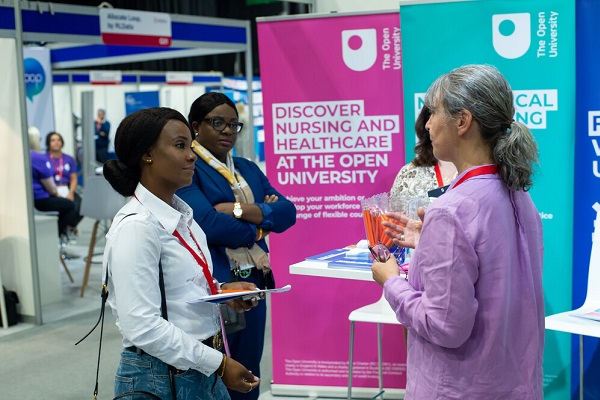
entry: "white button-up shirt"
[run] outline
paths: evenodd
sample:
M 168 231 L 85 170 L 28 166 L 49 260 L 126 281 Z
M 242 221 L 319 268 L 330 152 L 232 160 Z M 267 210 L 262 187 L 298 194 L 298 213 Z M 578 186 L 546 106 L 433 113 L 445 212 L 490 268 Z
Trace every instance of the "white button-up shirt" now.
M 107 236 L 103 262 L 103 281 L 108 267 L 109 274 L 108 285 L 109 294 L 108 302 L 116 319 L 116 323 L 123 336 L 123 347 L 135 346 L 178 369 L 196 369 L 209 377 L 220 365 L 223 357 L 220 352 L 205 345 L 201 341 L 215 334 L 220 328 L 217 306 L 207 303 L 190 304 L 186 301 L 211 293 L 202 269 L 190 253 L 173 234 L 176 229 L 190 247 L 200 255 L 201 250 L 212 274 L 212 263 L 204 232 L 193 219 L 192 209 L 175 195 L 171 207 L 146 189 L 142 184 L 138 184 L 134 196 L 116 215 Z M 162 264 L 167 305 L 168 320 L 161 318 L 161 296 L 159 286 L 159 260 Z M 198 243 L 190 236 L 190 229 Z

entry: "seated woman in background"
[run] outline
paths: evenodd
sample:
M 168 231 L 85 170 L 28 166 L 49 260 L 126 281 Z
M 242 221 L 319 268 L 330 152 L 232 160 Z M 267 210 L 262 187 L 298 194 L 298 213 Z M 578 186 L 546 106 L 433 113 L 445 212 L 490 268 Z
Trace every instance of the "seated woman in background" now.
M 55 182 L 52 164 L 47 155 L 40 153 L 40 137 L 38 128 L 29 128 L 29 134 L 30 154 L 32 170 L 32 177 L 34 201 L 35 208 L 40 211 L 55 211 L 59 213 L 58 220 L 58 229 L 60 237 L 66 237 L 68 227 L 75 227 L 81 218 L 75 208 L 75 203 L 68 199 L 59 196 Z
M 431 114 L 428 108 L 424 105 L 415 123 L 415 129 L 418 141 L 414 148 L 415 158 L 409 163 L 402 167 L 397 176 L 390 191 L 390 195 L 405 195 L 411 197 L 422 195 L 433 189 L 445 186 L 450 184 L 457 174 L 456 168 L 452 163 L 439 160 L 434 156 L 432 144 L 429 133 L 425 126 Z
M 76 192 L 78 184 L 77 165 L 74 158 L 61 152 L 64 145 L 63 137 L 58 132 L 50 132 L 46 137 L 46 144 L 47 154 L 50 161 L 57 190 L 58 196 L 62 197 L 74 202 L 75 210 L 79 216 L 79 221 L 83 218 L 80 214 L 81 197 Z
M 220 281 L 235 280 L 251 282 L 261 289 L 275 287 L 270 265 L 265 237 L 271 232 L 281 233 L 293 225 L 296 219 L 296 207 L 272 187 L 267 178 L 255 163 L 240 157 L 233 157 L 231 153 L 242 127 L 235 104 L 225 94 L 210 91 L 195 100 L 191 107 L 188 119 L 197 136 L 192 149 L 198 156 L 191 185 L 178 191 L 178 195 L 194 209 L 194 218 L 206 233 L 215 271 L 215 277 Z M 260 376 L 260 362 L 263 350 L 266 318 L 266 302 L 261 301 L 259 305 L 246 314 L 246 329 L 227 335 L 232 357 Z M 249 400 L 258 399 L 258 390 L 244 396 L 230 390 L 231 397 Z
M 78 184 L 77 177 L 77 165 L 74 158 L 62 152 L 64 145 L 63 137 L 57 132 L 50 132 L 46 137 L 46 150 L 49 158 L 52 163 L 52 167 L 54 172 L 55 183 L 60 196 L 73 201 L 79 197 L 76 192 Z

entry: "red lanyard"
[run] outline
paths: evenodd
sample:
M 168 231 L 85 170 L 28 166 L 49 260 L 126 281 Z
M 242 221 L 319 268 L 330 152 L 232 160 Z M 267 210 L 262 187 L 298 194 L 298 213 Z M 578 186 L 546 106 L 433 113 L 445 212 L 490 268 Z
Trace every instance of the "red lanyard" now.
M 174 231 L 173 235 L 177 237 L 182 244 L 192 255 L 196 261 L 202 268 L 203 273 L 208 284 L 212 295 L 218 294 L 213 278 L 209 270 L 207 262 L 205 257 L 199 244 L 195 238 L 192 232 L 188 226 L 188 230 L 192 239 L 196 245 L 202 256 L 201 258 L 188 244 L 177 230 Z M 141 203 L 135 194 L 134 193 L 134 198 Z
M 55 159 L 51 154 L 50 157 L 55 167 L 59 179 L 57 181 L 58 183 L 62 182 L 63 172 L 63 158 L 62 153 L 59 159 L 59 162 L 58 166 L 57 163 Z
M 444 185 L 443 178 L 441 172 L 438 162 L 434 166 L 435 175 L 437 180 L 438 186 L 439 187 L 445 186 Z
M 453 189 L 457 187 L 465 181 L 471 178 L 476 176 L 489 174 L 493 174 L 497 173 L 498 169 L 496 165 L 485 165 L 473 169 L 468 172 L 459 179 L 453 187 Z
M 212 295 L 217 294 L 218 292 L 214 283 L 213 278 L 209 270 L 208 265 L 200 246 L 196 240 L 192 232 L 188 229 L 190 234 L 193 240 L 197 247 L 200 251 L 202 255 L 202 258 L 195 252 L 183 238 L 179 232 L 176 229 L 173 234 L 177 237 L 182 244 L 192 255 L 196 261 L 202 268 L 204 276 L 207 281 Z

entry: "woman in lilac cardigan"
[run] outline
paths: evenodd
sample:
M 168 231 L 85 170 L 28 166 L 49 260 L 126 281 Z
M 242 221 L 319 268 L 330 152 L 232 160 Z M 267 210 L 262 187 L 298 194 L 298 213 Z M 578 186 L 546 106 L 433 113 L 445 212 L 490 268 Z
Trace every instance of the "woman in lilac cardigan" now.
M 373 263 L 373 278 L 384 287 L 384 293 L 398 319 L 408 330 L 407 388 L 406 399 L 542 399 L 542 361 L 544 341 L 544 301 L 542 283 L 543 247 L 541 219 L 527 191 L 532 185 L 531 175 L 537 160 L 537 147 L 528 127 L 514 121 L 513 93 L 508 83 L 494 66 L 470 65 L 450 71 L 434 82 L 426 94 L 425 104 L 433 112 L 427 123 L 436 158 L 453 162 L 459 174 L 445 193 L 428 207 L 420 232 L 420 223 L 398 214 L 391 215 L 407 226 L 388 224 L 395 242 L 403 246 L 417 247 L 411 262 L 408 282 L 401 278 L 393 258 L 384 263 Z

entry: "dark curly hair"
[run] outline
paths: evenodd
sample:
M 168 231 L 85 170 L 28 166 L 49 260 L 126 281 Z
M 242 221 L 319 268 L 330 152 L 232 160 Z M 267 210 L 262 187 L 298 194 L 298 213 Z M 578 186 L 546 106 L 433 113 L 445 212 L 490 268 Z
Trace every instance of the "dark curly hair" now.
M 437 163 L 437 159 L 434 157 L 432 144 L 429 133 L 425 126 L 431 114 L 429 107 L 423 106 L 418 117 L 417 118 L 415 124 L 415 130 L 418 140 L 418 141 L 414 149 L 415 157 L 412 161 L 413 165 L 420 167 L 433 166 Z

